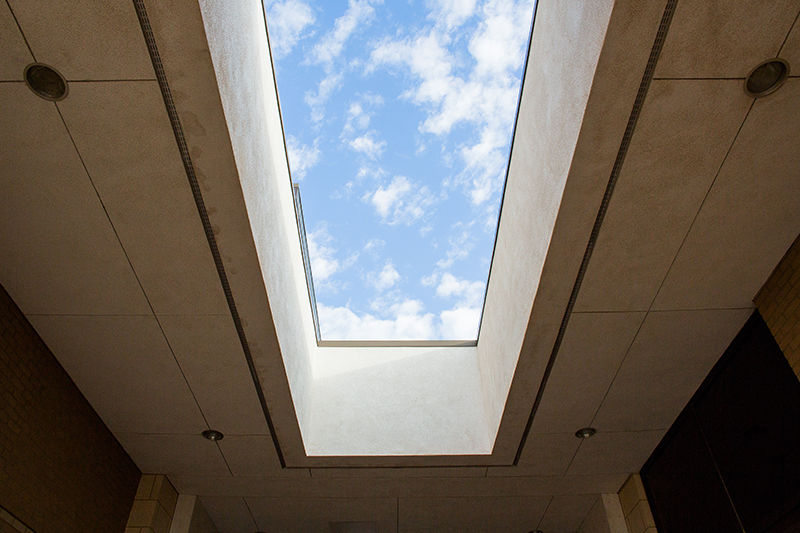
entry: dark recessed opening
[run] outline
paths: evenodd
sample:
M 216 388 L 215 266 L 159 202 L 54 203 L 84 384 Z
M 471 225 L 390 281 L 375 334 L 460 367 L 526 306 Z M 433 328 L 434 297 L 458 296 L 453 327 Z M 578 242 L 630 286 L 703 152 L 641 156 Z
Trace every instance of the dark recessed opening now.
M 589 427 L 585 427 L 587 428 L 578 429 L 580 430 L 576 431 L 575 436 L 579 438 L 588 438 L 592 436 L 596 433 L 596 429 Z
M 66 81 L 62 75 L 53 68 L 47 65 L 39 63 L 34 63 L 27 66 L 24 71 L 24 79 L 29 88 L 36 94 L 42 98 L 51 101 L 59 101 L 65 99 L 68 93 L 68 86 Z
M 756 98 L 768 95 L 776 90 L 782 85 L 789 75 L 789 65 L 785 60 L 776 58 L 764 62 L 754 68 L 745 80 L 745 92 L 750 96 Z
M 202 436 L 209 440 L 213 441 L 217 441 L 221 440 L 225 437 L 221 432 L 214 430 L 206 430 L 202 432 Z

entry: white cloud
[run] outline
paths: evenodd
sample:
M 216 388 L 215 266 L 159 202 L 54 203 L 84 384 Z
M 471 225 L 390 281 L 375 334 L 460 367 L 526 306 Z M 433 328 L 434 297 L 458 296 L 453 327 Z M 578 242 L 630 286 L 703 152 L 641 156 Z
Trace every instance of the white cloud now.
M 427 117 L 419 126 L 420 132 L 443 137 L 456 127 L 467 126 L 477 133 L 476 138 L 460 148 L 459 153 L 465 166 L 460 181 L 473 204 L 480 205 L 495 197 L 502 187 L 507 154 L 504 150 L 511 136 L 518 95 L 518 75 L 522 62 L 530 20 L 531 0 L 491 0 L 484 3 L 479 10 L 480 23 L 469 39 L 471 67 L 461 75 L 465 64 L 447 50 L 458 30 L 453 28 L 459 21 L 471 15 L 470 6 L 457 5 L 449 0 L 436 1 L 433 17 L 440 23 L 433 27 L 426 28 L 409 38 L 384 40 L 375 47 L 366 68 L 367 73 L 381 66 L 405 68 L 415 82 L 402 93 L 402 97 L 426 109 Z
M 341 86 L 343 78 L 343 74 L 339 73 L 329 73 L 318 85 L 317 93 L 310 91 L 306 92 L 304 100 L 311 108 L 311 118 L 313 122 L 318 123 L 324 118 L 325 110 L 325 104 L 332 94 Z
M 360 101 L 351 102 L 347 112 L 347 121 L 343 129 L 342 136 L 348 136 L 354 133 L 358 129 L 364 130 L 368 128 L 373 114 L 372 109 L 379 107 L 384 104 L 384 100 L 382 96 L 371 93 L 360 95 Z
M 341 265 L 335 257 L 337 250 L 331 246 L 334 240 L 332 236 L 327 232 L 326 226 L 321 225 L 313 232 L 306 234 L 309 257 L 311 261 L 312 273 L 315 282 L 322 282 L 326 280 L 341 269 Z
M 334 275 L 345 270 L 353 265 L 358 259 L 358 253 L 352 254 L 342 261 L 336 257 L 338 250 L 334 247 L 335 239 L 328 233 L 326 224 L 319 224 L 313 232 L 307 233 L 306 237 L 314 284 L 315 292 L 322 293 L 327 292 L 337 292 L 341 285 L 332 279 Z
M 477 338 L 478 325 L 481 311 L 480 307 L 457 307 L 441 312 L 439 316 L 424 311 L 424 306 L 419 300 L 405 299 L 390 306 L 383 317 L 376 314 L 366 313 L 358 314 L 346 307 L 337 307 L 318 304 L 317 309 L 319 317 L 322 338 L 326 340 L 415 340 L 424 339 L 473 340 Z
M 286 145 L 293 179 L 299 181 L 303 179 L 309 170 L 319 162 L 321 153 L 317 146 L 316 139 L 313 147 L 303 144 L 292 135 L 288 135 L 286 139 Z
M 330 69 L 334 60 L 341 54 L 346 42 L 360 24 L 370 21 L 374 15 L 373 4 L 383 3 L 379 0 L 349 0 L 348 8 L 344 15 L 336 19 L 333 30 L 325 35 L 312 49 L 311 54 L 314 63 L 323 65 L 326 69 Z
M 437 262 L 437 267 L 444 269 L 448 268 L 453 265 L 456 260 L 465 259 L 469 254 L 475 244 L 470 232 L 464 229 L 458 236 L 449 238 L 448 241 L 450 245 L 450 248 L 447 253 L 447 259 L 444 259 Z
M 447 271 L 442 275 L 440 283 L 436 289 L 437 296 L 448 299 L 453 297 L 457 297 L 459 307 L 472 307 L 481 306 L 483 299 L 485 287 L 484 282 L 476 281 L 471 282 L 467 280 L 458 278 Z
M 315 22 L 315 18 L 312 9 L 305 3 L 299 0 L 287 0 L 270 3 L 267 7 L 267 16 L 271 49 L 276 60 L 290 53 L 295 44 L 303 37 L 304 30 Z
M 368 274 L 368 280 L 373 287 L 380 292 L 381 292 L 394 286 L 401 277 L 394 267 L 391 261 L 387 261 L 382 270 L 378 274 L 372 273 Z
M 386 242 L 384 240 L 375 238 L 368 241 L 366 245 L 364 246 L 364 250 L 366 251 L 385 246 Z
M 461 307 L 446 311 L 443 311 L 440 315 L 441 326 L 440 329 L 440 338 L 454 340 L 473 340 L 477 338 L 479 324 L 481 312 L 481 307 L 468 308 L 464 307 Z
M 426 208 L 435 203 L 435 198 L 427 187 L 419 187 L 402 176 L 396 176 L 388 186 L 381 186 L 373 192 L 368 192 L 362 199 L 373 205 L 384 223 L 391 225 L 402 224 L 410 225 L 426 215 Z
M 437 338 L 435 323 L 436 316 L 431 313 L 425 313 L 423 304 L 419 301 L 407 299 L 390 306 L 386 319 L 370 314 L 359 315 L 345 307 L 330 307 L 319 303 L 317 307 L 322 338 L 329 340 L 391 340 L 430 339 Z
M 375 139 L 376 133 L 372 131 L 364 135 L 351 140 L 348 143 L 351 149 L 363 154 L 373 160 L 379 158 L 382 154 L 386 145 L 386 141 L 379 141 Z
M 425 3 L 431 10 L 429 18 L 433 20 L 438 24 L 444 25 L 448 30 L 461 25 L 469 19 L 475 13 L 476 4 L 476 0 L 429 0 Z

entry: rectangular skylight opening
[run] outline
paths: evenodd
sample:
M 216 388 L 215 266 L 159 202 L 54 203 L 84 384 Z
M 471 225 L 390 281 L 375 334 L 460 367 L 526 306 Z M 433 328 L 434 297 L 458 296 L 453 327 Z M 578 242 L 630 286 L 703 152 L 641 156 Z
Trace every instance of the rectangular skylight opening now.
M 292 174 L 295 208 L 317 341 L 320 346 L 475 345 L 482 316 L 529 42 L 534 0 L 429 1 L 394 5 L 376 0 L 351 0 L 347 3 L 324 3 L 311 0 L 264 0 L 277 83 L 287 152 Z

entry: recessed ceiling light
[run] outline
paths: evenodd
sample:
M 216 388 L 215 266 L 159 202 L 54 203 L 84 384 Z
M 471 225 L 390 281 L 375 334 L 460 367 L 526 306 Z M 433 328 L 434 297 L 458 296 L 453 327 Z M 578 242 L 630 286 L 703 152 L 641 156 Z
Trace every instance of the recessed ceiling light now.
M 65 99 L 68 93 L 68 86 L 64 77 L 54 68 L 41 63 L 33 63 L 24 68 L 24 79 L 27 86 L 38 96 L 49 101 L 59 101 Z
M 596 429 L 589 427 L 585 427 L 587 428 L 578 429 L 580 430 L 576 431 L 575 436 L 579 438 L 587 438 L 592 436 L 596 433 Z
M 754 68 L 746 78 L 744 88 L 746 95 L 756 98 L 765 96 L 777 90 L 785 81 L 788 77 L 789 73 L 789 64 L 784 60 L 779 58 L 775 58 L 763 62 Z
M 221 440 L 225 437 L 221 432 L 214 430 L 206 430 L 202 432 L 202 436 L 212 441 L 217 441 Z

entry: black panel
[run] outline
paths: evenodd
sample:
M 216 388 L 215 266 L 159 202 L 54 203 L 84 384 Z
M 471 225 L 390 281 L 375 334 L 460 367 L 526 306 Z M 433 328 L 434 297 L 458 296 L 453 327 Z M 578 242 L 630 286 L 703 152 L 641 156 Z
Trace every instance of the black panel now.
M 642 478 L 649 497 L 658 529 L 662 533 L 701 532 L 800 533 L 800 383 L 776 343 L 760 315 L 756 311 L 699 389 L 642 470 Z
M 647 481 L 651 506 L 657 521 L 657 528 L 660 533 L 741 533 L 741 529 L 703 438 L 694 414 L 690 412 L 681 418 L 679 427 L 670 435 L 671 439 L 668 446 L 664 447 L 660 457 L 643 477 Z
M 800 384 L 763 320 L 757 314 L 748 324 L 750 329 L 746 337 L 716 378 L 698 400 L 695 409 L 709 445 L 741 521 L 748 533 L 762 533 L 793 509 L 800 501 Z

